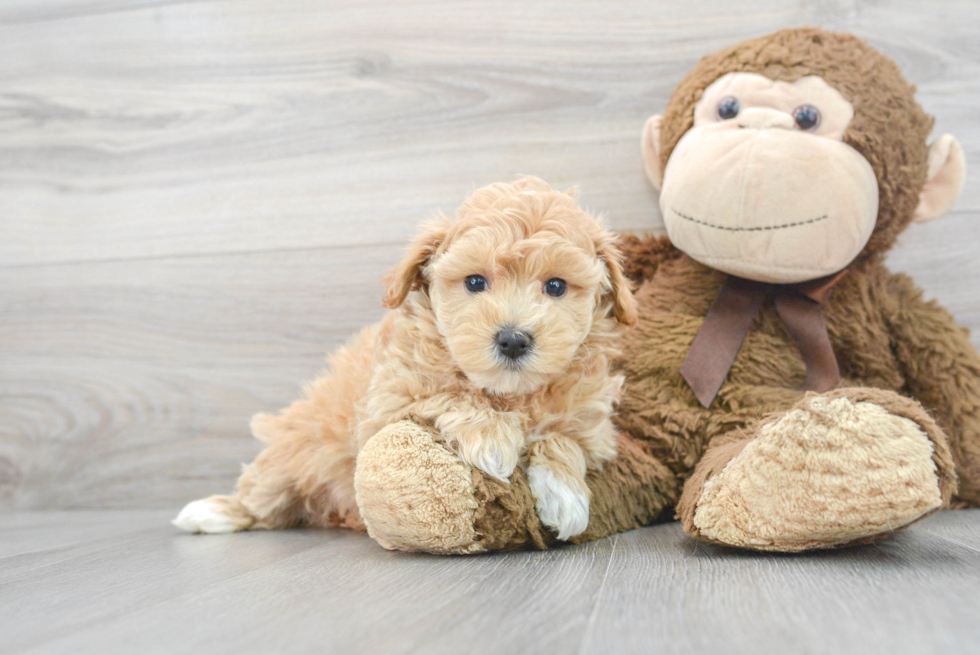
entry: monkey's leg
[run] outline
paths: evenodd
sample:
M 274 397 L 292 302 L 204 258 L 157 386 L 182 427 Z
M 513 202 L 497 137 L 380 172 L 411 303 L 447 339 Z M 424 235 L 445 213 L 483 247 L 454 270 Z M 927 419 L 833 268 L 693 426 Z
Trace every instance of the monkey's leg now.
M 370 535 L 387 549 L 459 554 L 508 549 L 543 549 L 558 543 L 556 535 L 543 527 L 535 511 L 535 501 L 522 468 L 517 468 L 507 484 L 469 467 L 441 443 L 438 432 L 406 420 L 388 426 L 371 438 L 358 455 L 355 478 L 358 509 Z M 674 474 L 627 438 L 620 436 L 617 456 L 598 471 L 588 472 L 587 481 L 591 491 L 589 522 L 586 531 L 570 540 L 574 542 L 589 541 L 648 524 L 676 502 L 680 486 Z
M 797 551 L 865 543 L 883 538 L 946 505 L 957 485 L 946 436 L 918 403 L 888 391 L 854 387 L 821 394 L 809 394 L 788 411 L 714 441 L 687 482 L 677 511 L 685 529 L 698 539 L 745 548 L 776 551 Z

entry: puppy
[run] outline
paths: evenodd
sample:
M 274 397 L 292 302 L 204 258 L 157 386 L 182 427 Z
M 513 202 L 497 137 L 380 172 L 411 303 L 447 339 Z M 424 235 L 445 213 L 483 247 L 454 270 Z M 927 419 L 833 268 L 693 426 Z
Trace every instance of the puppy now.
M 426 226 L 388 278 L 384 305 L 393 310 L 378 324 L 368 328 L 329 359 L 329 371 L 306 389 L 305 396 L 277 415 L 258 415 L 251 424 L 254 435 L 268 445 L 242 473 L 234 496 L 214 496 L 187 504 L 173 523 L 184 530 L 219 534 L 243 529 L 344 526 L 363 530 L 355 500 L 354 469 L 358 450 L 384 426 L 408 418 L 433 426 L 463 461 L 505 482 L 523 461 L 540 519 L 564 540 L 581 533 L 588 525 L 589 492 L 585 474 L 615 455 L 616 439 L 610 418 L 623 378 L 609 374 L 609 358 L 614 354 L 618 325 L 636 322 L 636 309 L 613 237 L 568 195 L 554 191 L 539 179 L 528 177 L 511 184 L 496 184 L 479 190 L 458 209 L 455 223 L 444 217 Z

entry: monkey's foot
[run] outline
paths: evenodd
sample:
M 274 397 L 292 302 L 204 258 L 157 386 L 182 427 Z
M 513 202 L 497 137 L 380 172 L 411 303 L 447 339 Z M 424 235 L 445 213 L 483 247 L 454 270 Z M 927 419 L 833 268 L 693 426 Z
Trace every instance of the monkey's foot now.
M 946 505 L 957 484 L 945 435 L 918 404 L 888 391 L 869 389 L 844 389 L 821 395 L 809 394 L 789 411 L 761 423 L 744 447 L 719 471 L 704 481 L 691 518 L 684 525 L 700 539 L 744 548 L 778 551 L 797 551 L 869 542 L 887 536 Z

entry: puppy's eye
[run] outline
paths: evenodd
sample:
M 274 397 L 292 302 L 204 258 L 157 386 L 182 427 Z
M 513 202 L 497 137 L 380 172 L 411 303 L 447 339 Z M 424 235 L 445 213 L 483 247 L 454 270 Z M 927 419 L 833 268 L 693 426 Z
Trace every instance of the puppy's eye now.
M 547 295 L 557 298 L 563 297 L 567 290 L 567 284 L 564 279 L 556 278 L 551 278 L 544 284 L 544 289 Z
M 730 96 L 724 98 L 719 102 L 717 110 L 718 116 L 723 120 L 728 120 L 736 117 L 740 110 L 740 104 L 737 98 Z
M 485 291 L 488 287 L 487 279 L 480 275 L 470 275 L 465 278 L 464 287 L 471 293 L 479 293 Z
M 815 107 L 811 105 L 802 105 L 793 110 L 793 117 L 796 125 L 800 130 L 809 131 L 813 130 L 819 125 L 821 116 L 819 110 Z

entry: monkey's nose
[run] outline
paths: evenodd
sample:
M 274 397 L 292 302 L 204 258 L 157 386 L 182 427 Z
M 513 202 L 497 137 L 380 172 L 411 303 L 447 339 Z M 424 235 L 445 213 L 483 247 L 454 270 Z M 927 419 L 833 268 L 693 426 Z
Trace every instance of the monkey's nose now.
M 793 117 L 784 112 L 767 108 L 752 107 L 743 109 L 735 119 L 739 127 L 759 129 L 778 128 L 791 129 L 794 124 Z
M 505 328 L 497 333 L 495 340 L 496 345 L 499 352 L 506 357 L 512 360 L 517 360 L 528 352 L 532 344 L 533 339 L 529 334 L 510 328 Z

